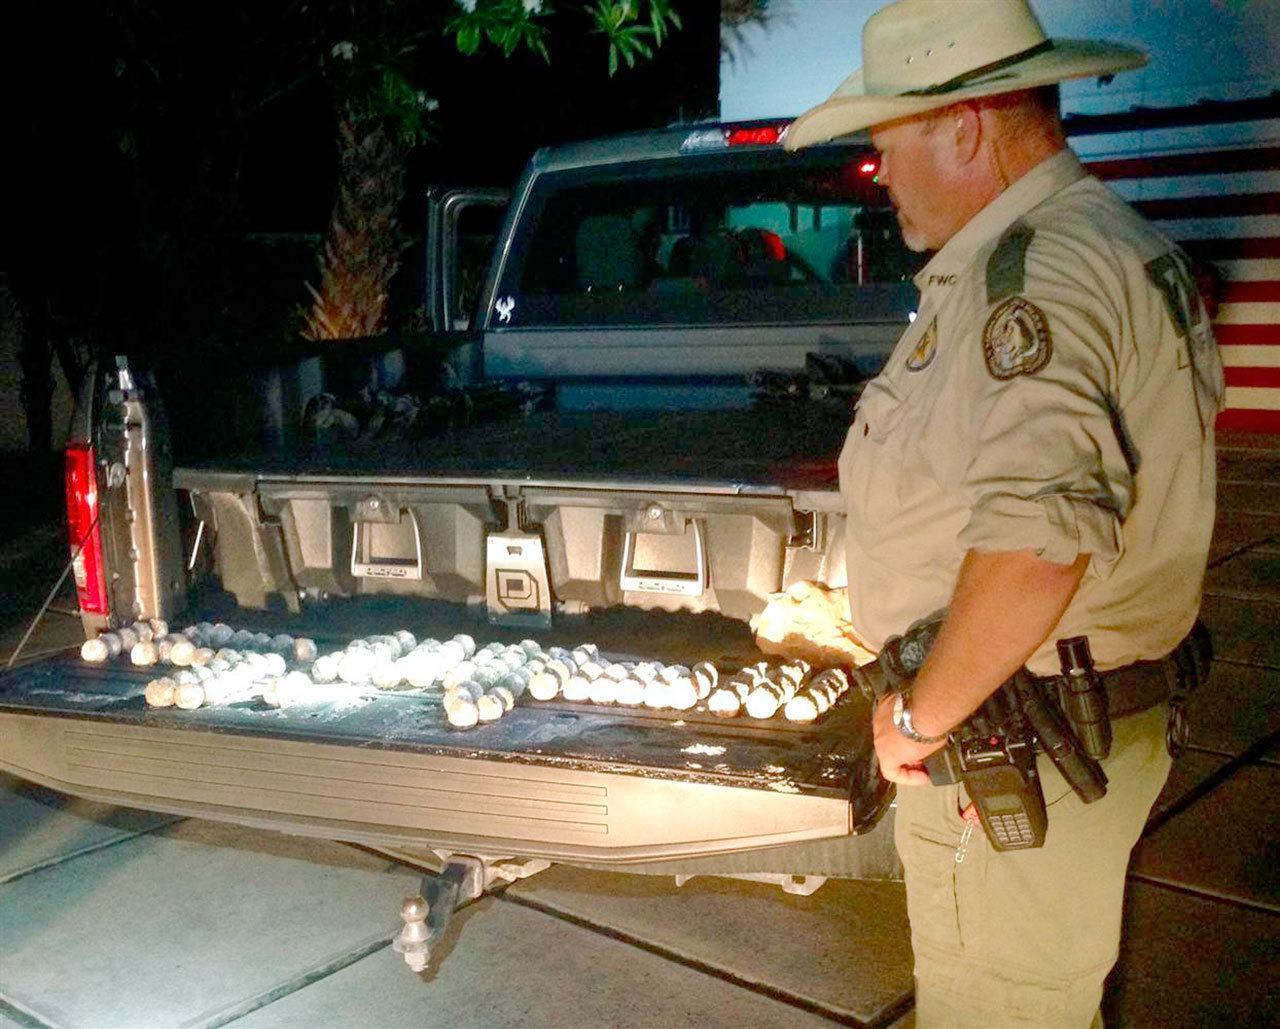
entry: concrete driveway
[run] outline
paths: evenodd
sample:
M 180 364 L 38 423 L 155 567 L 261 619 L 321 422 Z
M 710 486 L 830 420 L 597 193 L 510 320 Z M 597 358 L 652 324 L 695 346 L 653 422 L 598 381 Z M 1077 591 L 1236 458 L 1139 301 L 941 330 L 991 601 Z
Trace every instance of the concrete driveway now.
M 554 868 L 466 908 L 422 977 L 411 974 L 391 948 L 401 896 L 417 890 L 417 872 L 354 847 L 86 803 L 0 776 L 0 1026 L 351 1026 L 771 1026 L 912 1024 L 910 952 L 901 884 L 831 881 L 810 897 L 791 896 L 770 885 L 700 878 L 677 888 L 672 879 Z M 1221 441 L 1221 509 L 1204 608 L 1218 651 L 1213 692 L 1198 702 L 1192 747 L 1177 765 L 1133 862 L 1121 959 L 1108 985 L 1107 1023 L 1129 1027 L 1274 1025 L 1280 994 L 1280 441 L 1236 436 Z M 68 615 L 52 614 L 28 647 L 39 653 L 77 642 L 79 626 Z M 0 653 L 8 654 L 20 632 L 12 626 L 0 639 Z

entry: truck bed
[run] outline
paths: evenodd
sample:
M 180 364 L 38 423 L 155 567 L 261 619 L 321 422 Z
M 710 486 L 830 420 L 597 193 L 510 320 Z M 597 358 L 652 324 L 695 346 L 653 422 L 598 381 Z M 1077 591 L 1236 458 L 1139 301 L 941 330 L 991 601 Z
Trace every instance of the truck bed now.
M 343 440 L 252 452 L 181 465 L 175 476 L 178 487 L 207 484 L 213 475 L 243 475 L 257 478 L 376 477 L 380 482 L 399 477 L 476 481 L 509 480 L 546 483 L 713 486 L 779 493 L 791 490 L 835 490 L 835 461 L 851 416 L 839 406 L 796 401 L 765 410 L 709 411 L 545 412 L 457 429 L 419 440 Z

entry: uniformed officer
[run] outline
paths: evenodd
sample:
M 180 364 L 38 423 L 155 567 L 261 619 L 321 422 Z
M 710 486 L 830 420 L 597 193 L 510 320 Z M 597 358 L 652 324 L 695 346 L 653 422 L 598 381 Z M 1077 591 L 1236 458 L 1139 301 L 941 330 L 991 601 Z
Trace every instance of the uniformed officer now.
M 1106 797 L 1085 806 L 1043 756 L 1038 760 L 1050 817 L 1044 848 L 996 853 L 980 832 L 967 834 L 961 787 L 931 787 L 920 763 L 1018 667 L 1056 674 L 1055 640 L 1086 634 L 1099 669 L 1118 669 L 1171 654 L 1196 618 L 1214 513 L 1213 423 L 1223 392 L 1220 360 L 1184 254 L 1086 171 L 1065 144 L 1057 107 L 1057 82 L 1140 68 L 1146 55 L 1128 46 L 1047 38 L 1025 0 L 899 0 L 868 20 L 862 38 L 863 67 L 790 127 L 786 145 L 794 150 L 869 127 L 906 245 L 935 254 L 915 279 L 921 295 L 917 317 L 862 398 L 839 463 L 847 511 L 848 587 L 852 628 L 873 647 L 932 611 L 948 609 L 943 629 L 909 696 L 883 701 L 873 717 L 882 774 L 899 784 L 896 834 L 907 882 L 920 1026 L 1088 1025 L 1097 1019 L 1103 981 L 1117 955 L 1128 856 L 1170 769 L 1164 741 L 1168 707 L 1150 695 L 1116 709 Z

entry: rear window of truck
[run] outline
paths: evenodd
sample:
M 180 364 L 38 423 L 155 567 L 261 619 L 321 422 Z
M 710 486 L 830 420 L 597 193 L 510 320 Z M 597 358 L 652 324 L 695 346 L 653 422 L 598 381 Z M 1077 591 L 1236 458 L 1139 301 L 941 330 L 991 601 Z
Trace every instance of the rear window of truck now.
M 532 187 L 511 252 L 502 267 L 489 324 L 495 330 L 546 327 L 754 324 L 902 320 L 903 298 L 923 258 L 906 250 L 884 190 L 876 183 L 874 157 L 866 151 L 836 146 L 800 156 L 764 151 L 670 158 L 615 168 L 543 173 Z

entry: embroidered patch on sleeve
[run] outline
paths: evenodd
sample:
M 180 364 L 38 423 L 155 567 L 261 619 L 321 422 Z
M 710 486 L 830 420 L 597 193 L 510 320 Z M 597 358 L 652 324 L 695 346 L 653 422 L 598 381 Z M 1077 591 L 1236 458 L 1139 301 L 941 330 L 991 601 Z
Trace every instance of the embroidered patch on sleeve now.
M 1024 374 L 1030 375 L 1041 371 L 1048 363 L 1052 354 L 1052 341 L 1047 321 L 1042 311 L 1035 305 L 1021 297 L 1014 297 L 1000 304 L 989 317 L 983 331 L 983 346 L 987 370 L 995 379 L 1008 380 Z

